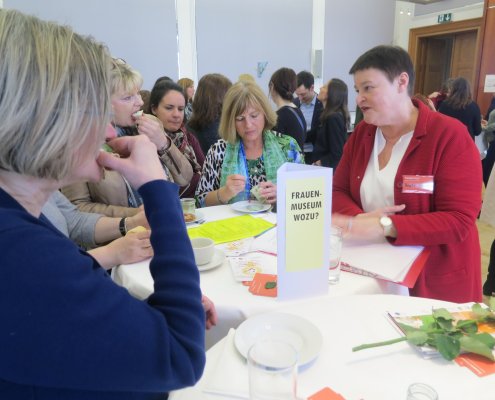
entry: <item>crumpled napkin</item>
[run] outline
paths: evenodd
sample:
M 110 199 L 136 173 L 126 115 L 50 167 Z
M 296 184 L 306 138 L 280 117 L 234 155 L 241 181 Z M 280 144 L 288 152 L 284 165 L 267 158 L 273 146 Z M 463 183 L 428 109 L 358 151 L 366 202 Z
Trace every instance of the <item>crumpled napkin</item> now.
M 208 373 L 204 380 L 203 391 L 207 393 L 243 399 L 249 399 L 249 386 L 247 362 L 237 350 L 234 343 L 235 329 L 231 328 L 225 339 L 222 349 L 214 367 Z

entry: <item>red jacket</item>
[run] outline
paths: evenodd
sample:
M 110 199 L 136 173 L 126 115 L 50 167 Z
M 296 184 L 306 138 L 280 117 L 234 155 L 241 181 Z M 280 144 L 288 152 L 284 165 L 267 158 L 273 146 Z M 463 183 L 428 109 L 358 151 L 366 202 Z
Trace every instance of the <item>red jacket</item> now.
M 422 245 L 432 250 L 428 260 L 414 287 L 410 291 L 411 295 L 457 302 L 481 301 L 481 253 L 477 228 L 475 222 L 481 207 L 482 182 L 480 157 L 476 147 L 463 124 L 454 119 L 432 111 L 421 103 L 413 102 L 420 112 L 411 141 L 398 168 L 395 180 L 395 205 L 406 204 L 405 210 L 391 217 L 397 230 L 397 238 L 391 242 L 396 245 Z M 333 187 L 333 211 L 348 215 L 355 215 L 363 212 L 360 196 L 360 186 L 373 148 L 376 127 L 362 122 L 352 134 L 344 149 L 344 153 L 335 173 Z M 434 175 L 434 194 L 402 193 L 402 175 Z

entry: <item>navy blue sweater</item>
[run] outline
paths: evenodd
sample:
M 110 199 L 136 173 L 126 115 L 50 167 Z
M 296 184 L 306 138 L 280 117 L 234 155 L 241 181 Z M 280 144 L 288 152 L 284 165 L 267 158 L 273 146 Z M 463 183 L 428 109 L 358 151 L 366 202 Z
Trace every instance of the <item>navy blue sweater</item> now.
M 162 181 L 154 181 L 142 186 L 139 191 L 145 203 L 147 217 L 152 229 L 151 240 L 155 255 L 149 266 L 155 283 L 155 291 L 145 302 L 132 298 L 125 289 L 116 285 L 94 259 L 54 228 L 45 217 L 35 218 L 0 188 L 0 399 L 66 400 L 81 399 L 164 399 L 168 391 L 194 384 L 201 376 L 205 362 L 204 343 L 205 315 L 202 307 L 198 273 L 183 219 L 176 185 Z

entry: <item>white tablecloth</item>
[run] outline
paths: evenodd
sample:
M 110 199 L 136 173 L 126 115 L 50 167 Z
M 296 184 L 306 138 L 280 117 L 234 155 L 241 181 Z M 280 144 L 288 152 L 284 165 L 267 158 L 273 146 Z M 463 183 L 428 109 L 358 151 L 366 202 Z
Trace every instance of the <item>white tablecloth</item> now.
M 200 273 L 202 292 L 214 302 L 219 316 L 219 324 L 207 332 L 207 348 L 225 336 L 230 328 L 236 327 L 250 315 L 275 309 L 294 302 L 281 302 L 274 298 L 256 296 L 250 293 L 247 287 L 234 280 L 228 260 L 226 259 L 221 267 Z M 328 296 L 332 297 L 355 294 L 395 294 L 408 295 L 408 289 L 400 285 L 346 272 L 341 272 L 340 282 L 335 285 L 329 285 Z M 119 284 L 127 288 L 132 295 L 141 299 L 148 297 L 153 289 L 153 282 L 149 269 L 149 260 L 131 265 L 126 265 L 114 268 L 112 275 L 114 280 Z M 232 210 L 229 206 L 217 206 L 200 209 L 208 222 L 240 215 Z M 253 215 L 276 223 L 276 214 L 272 213 L 255 214 Z
M 340 393 L 347 399 L 384 400 L 405 400 L 407 388 L 411 383 L 420 382 L 430 385 L 437 391 L 440 400 L 494 400 L 495 375 L 480 378 L 468 369 L 442 359 L 425 359 L 411 346 L 404 342 L 353 353 L 351 348 L 358 345 L 395 338 L 399 336 L 398 332 L 385 315 L 386 311 L 394 311 L 420 313 L 433 307 L 447 306 L 452 304 L 435 300 L 402 296 L 382 295 L 362 296 L 357 295 L 340 297 L 322 297 L 305 301 L 277 310 L 303 317 L 314 323 L 320 330 L 323 336 L 323 346 L 318 358 L 298 373 L 298 395 L 302 398 L 310 395 L 327 386 Z M 202 380 L 194 387 L 171 393 L 171 400 L 189 400 L 230 398 L 203 393 L 202 388 L 207 386 L 212 373 L 222 374 L 226 381 L 237 380 L 243 376 L 247 378 L 247 368 L 244 362 L 238 369 L 226 368 L 218 371 L 211 371 L 217 365 L 221 354 L 225 357 L 230 354 L 222 352 L 237 352 L 233 345 L 224 350 L 225 338 L 207 352 L 207 364 Z

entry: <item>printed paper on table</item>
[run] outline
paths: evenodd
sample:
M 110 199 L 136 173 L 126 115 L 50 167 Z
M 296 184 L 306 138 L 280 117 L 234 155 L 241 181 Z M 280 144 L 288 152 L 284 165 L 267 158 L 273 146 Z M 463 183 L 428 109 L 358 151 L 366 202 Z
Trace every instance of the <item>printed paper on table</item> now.
M 459 355 L 455 360 L 458 365 L 467 367 L 478 376 L 484 376 L 495 373 L 495 364 L 487 359 L 471 353 L 467 353 Z M 426 310 L 422 313 L 413 313 L 415 314 L 396 312 L 389 312 L 387 313 L 394 325 L 401 334 L 405 334 L 398 324 L 400 323 L 418 328 L 424 324 L 433 322 L 432 310 Z M 477 319 L 471 310 L 473 303 L 466 303 L 446 308 L 452 314 L 455 323 L 460 320 Z M 412 346 L 425 358 L 431 358 L 440 357 L 440 353 L 435 348 L 425 345 L 423 346 Z M 495 337 L 495 323 L 478 323 L 478 333 L 488 333 Z
M 279 168 L 277 175 L 277 211 L 278 299 L 288 299 L 323 295 L 328 293 L 329 241 L 331 221 L 331 206 L 333 170 L 329 168 L 298 164 L 286 163 Z
M 250 215 L 244 215 L 242 216 L 235 217 L 209 222 L 205 223 L 197 227 L 188 229 L 188 234 L 190 238 L 201 237 L 207 237 L 213 240 L 218 244 L 239 240 L 255 236 L 274 226 L 275 225 L 262 218 L 256 218 Z
M 341 268 L 346 271 L 394 282 L 401 284 L 408 287 L 413 287 L 429 255 L 429 251 L 425 250 L 423 246 L 393 246 L 384 237 L 374 242 L 346 238 L 343 243 L 341 262 Z

